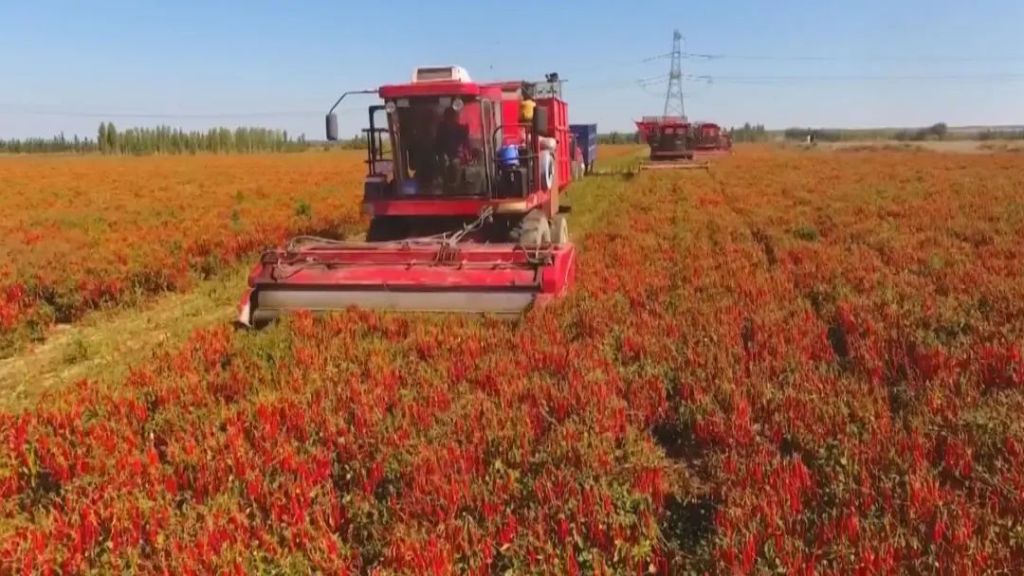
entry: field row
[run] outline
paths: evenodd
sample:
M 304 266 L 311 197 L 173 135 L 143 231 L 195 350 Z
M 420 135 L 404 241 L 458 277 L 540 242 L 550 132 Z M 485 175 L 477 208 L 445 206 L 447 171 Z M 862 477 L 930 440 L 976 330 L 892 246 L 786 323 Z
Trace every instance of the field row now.
M 566 301 L 531 313 L 520 323 L 346 312 L 319 319 L 304 315 L 255 335 L 213 327 L 137 369 L 118 389 L 85 383 L 27 412 L 0 417 L 0 571 L 44 569 L 197 573 L 269 570 L 399 574 L 500 573 L 605 574 L 633 572 L 946 573 L 1012 572 L 1024 565 L 1024 429 L 1018 417 L 1024 407 L 1024 287 L 1019 247 L 1024 239 L 1024 159 L 1007 156 L 964 157 L 904 152 L 837 153 L 781 152 L 754 148 L 717 163 L 712 172 L 645 174 L 631 181 L 595 178 L 574 191 L 573 226 L 581 240 L 577 291 Z

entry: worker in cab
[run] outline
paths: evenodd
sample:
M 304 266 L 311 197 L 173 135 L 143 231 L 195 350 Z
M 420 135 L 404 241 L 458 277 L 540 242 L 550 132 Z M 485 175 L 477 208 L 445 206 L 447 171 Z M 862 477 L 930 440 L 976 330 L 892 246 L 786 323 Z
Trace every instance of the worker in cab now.
M 437 150 L 449 161 L 464 161 L 469 159 L 469 131 L 468 127 L 460 123 L 458 112 L 451 108 L 447 108 L 437 129 L 436 136 Z
M 435 165 L 434 126 L 437 122 L 436 116 L 429 110 L 417 110 L 415 116 L 410 118 L 407 136 L 403 136 L 403 140 L 408 143 L 406 147 L 408 151 L 409 165 L 414 172 L 421 189 L 427 190 L 439 173 Z M 403 130 L 407 129 L 407 125 L 403 124 Z
M 444 112 L 442 119 L 437 128 L 435 141 L 439 158 L 442 164 L 443 186 L 446 194 L 460 194 L 465 189 L 466 171 L 467 167 L 475 162 L 479 155 L 473 153 L 468 127 L 460 122 L 458 112 L 448 107 Z

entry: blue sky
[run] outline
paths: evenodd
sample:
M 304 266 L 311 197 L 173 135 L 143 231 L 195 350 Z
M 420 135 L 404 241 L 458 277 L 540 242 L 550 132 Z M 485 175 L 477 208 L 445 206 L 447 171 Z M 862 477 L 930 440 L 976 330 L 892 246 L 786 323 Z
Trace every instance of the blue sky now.
M 641 61 L 669 51 L 673 27 L 685 34 L 687 52 L 731 57 L 683 60 L 685 74 L 715 78 L 684 83 L 690 118 L 712 119 L 726 125 L 760 121 L 770 127 L 919 125 L 940 121 L 956 124 L 1024 123 L 1024 47 L 1020 42 L 1024 3 L 1019 0 L 872 0 L 814 1 L 808 0 L 602 1 L 583 3 L 523 0 L 517 2 L 421 1 L 393 0 L 388 2 L 142 1 L 56 2 L 0 0 L 0 137 L 48 136 L 57 133 L 93 135 L 99 120 L 109 118 L 120 126 L 167 124 L 189 128 L 244 125 L 271 126 L 320 138 L 324 111 L 341 91 L 405 80 L 417 64 L 460 63 L 477 79 L 540 78 L 544 72 L 557 71 L 566 79 L 571 121 L 596 121 L 603 130 L 631 128 L 631 118 L 662 111 L 664 84 L 641 87 L 634 81 L 666 74 L 668 60 Z M 342 130 L 353 134 L 362 122 L 366 99 L 345 104 Z

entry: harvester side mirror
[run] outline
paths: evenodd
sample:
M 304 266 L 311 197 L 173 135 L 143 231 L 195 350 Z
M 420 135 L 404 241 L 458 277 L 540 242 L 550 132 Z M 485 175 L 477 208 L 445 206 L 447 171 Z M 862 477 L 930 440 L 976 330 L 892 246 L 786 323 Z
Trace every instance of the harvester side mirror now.
M 533 110 L 532 126 L 534 133 L 540 136 L 549 136 L 548 131 L 548 109 L 544 107 L 538 106 Z
M 329 113 L 326 117 L 326 137 L 328 141 L 338 141 L 338 124 L 337 115 L 334 113 Z

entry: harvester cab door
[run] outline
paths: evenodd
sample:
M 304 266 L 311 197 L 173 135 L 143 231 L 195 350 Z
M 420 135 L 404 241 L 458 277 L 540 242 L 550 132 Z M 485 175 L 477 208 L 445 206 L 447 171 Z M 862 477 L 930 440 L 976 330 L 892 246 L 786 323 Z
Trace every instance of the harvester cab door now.
M 488 135 L 492 135 L 496 133 L 497 123 L 496 108 L 490 100 L 483 99 L 481 104 L 482 124 L 481 146 L 485 170 L 485 185 L 486 195 L 489 199 L 493 196 L 494 184 L 496 176 L 495 173 L 496 159 L 495 155 L 496 147 L 493 138 L 488 139 Z
M 370 106 L 369 111 L 369 128 L 364 131 L 367 139 L 368 149 L 368 174 L 372 176 L 380 176 L 389 181 L 394 178 L 394 162 L 392 156 L 392 145 L 387 114 L 384 106 Z

